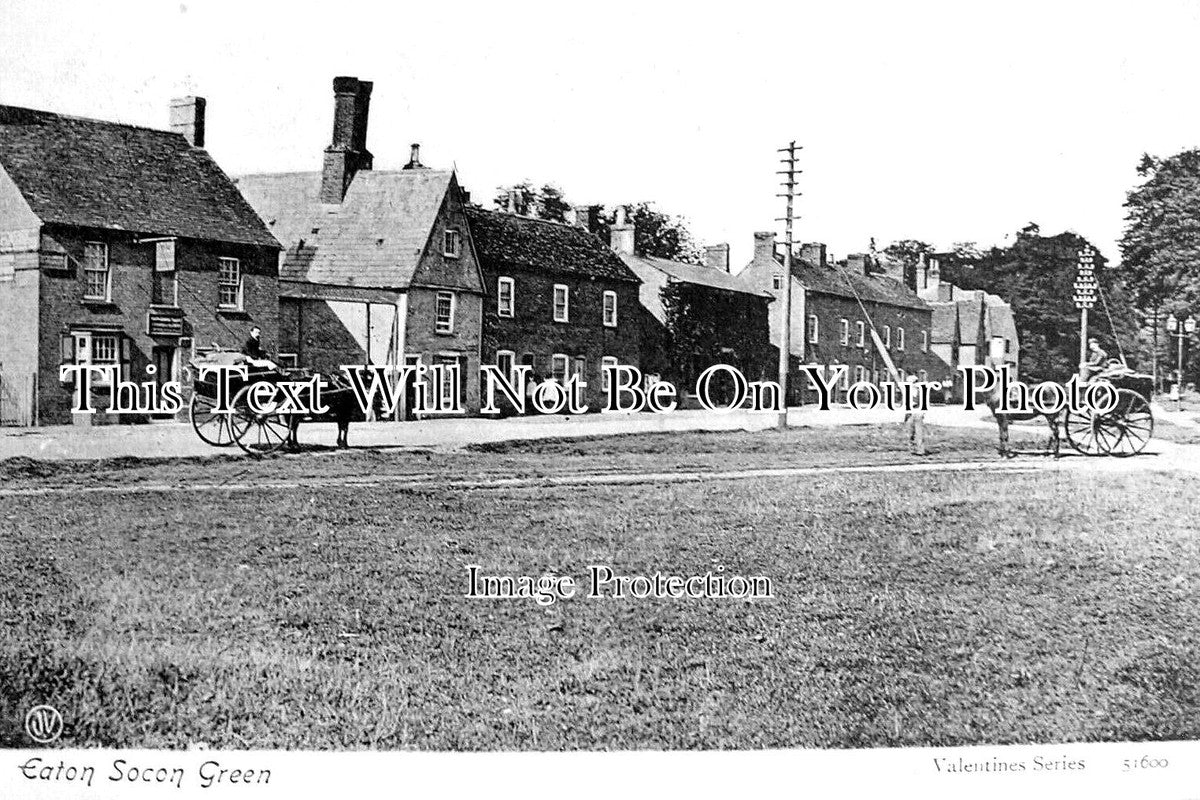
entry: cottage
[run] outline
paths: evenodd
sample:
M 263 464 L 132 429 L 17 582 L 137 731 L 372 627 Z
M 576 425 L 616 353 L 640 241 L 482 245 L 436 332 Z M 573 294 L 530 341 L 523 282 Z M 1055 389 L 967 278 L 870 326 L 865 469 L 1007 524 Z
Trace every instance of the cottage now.
M 603 367 L 609 365 L 640 366 L 640 324 L 638 314 L 638 278 L 599 238 L 582 227 L 472 207 L 466 213 L 485 282 L 482 359 L 509 372 L 516 365 L 530 365 L 535 376 L 565 381 L 568 375 L 579 375 L 588 385 L 584 399 L 594 410 L 603 407 L 606 383 Z
M 885 275 L 878 259 L 871 254 L 852 255 L 840 263 L 831 260 L 823 243 L 803 244 L 792 263 L 791 357 L 794 370 L 800 363 L 848 367 L 839 388 L 841 398 L 852 383 L 863 381 L 877 384 L 890 379 L 885 362 L 872 342 L 870 332 L 873 325 L 901 378 L 914 375 L 922 380 L 941 381 L 949 377 L 949 367 L 931 352 L 931 309 L 904 281 Z M 739 277 L 778 298 L 784 286 L 785 275 L 773 232 L 756 232 L 754 258 Z M 789 379 L 791 402 L 806 402 L 815 398 L 809 386 L 796 375 Z M 771 341 L 778 344 L 783 323 L 781 303 L 772 303 L 770 313 Z
M 637 254 L 634 248 L 634 227 L 619 213 L 618 223 L 613 227 L 611 245 L 631 271 L 642 280 L 639 298 L 643 315 L 642 354 L 643 368 L 677 384 L 681 393 L 693 391 L 697 378 L 709 367 L 721 363 L 735 367 L 750 380 L 773 378 L 776 370 L 769 333 L 769 308 L 771 294 L 730 273 L 729 244 L 714 245 L 706 249 L 704 266 Z
M 72 414 L 74 385 L 60 380 L 60 364 L 115 365 L 122 380 L 188 381 L 187 366 L 198 350 L 239 347 L 254 324 L 273 338 L 278 326 L 277 270 L 280 245 L 204 149 L 206 104 L 202 98 L 186 98 L 172 103 L 170 132 L 0 105 L 0 423 L 17 424 L 121 421 L 121 415 L 104 413 L 108 391 L 105 380 L 93 382 L 95 415 Z
M 280 268 L 280 350 L 285 360 L 321 371 L 336 372 L 343 365 L 402 366 L 416 364 L 457 366 L 443 372 L 440 385 L 429 387 L 448 402 L 458 392 L 465 414 L 478 411 L 482 282 L 465 212 L 468 196 L 453 171 L 431 169 L 421 164 L 418 146 L 414 144 L 407 164 L 400 170 L 375 172 L 366 137 L 372 83 L 340 76 L 332 81 L 335 99 L 332 143 L 326 148 L 321 172 L 247 175 L 239 178 L 239 188 L 285 247 Z M 401 418 L 410 418 L 416 405 L 415 387 L 409 387 L 399 410 Z

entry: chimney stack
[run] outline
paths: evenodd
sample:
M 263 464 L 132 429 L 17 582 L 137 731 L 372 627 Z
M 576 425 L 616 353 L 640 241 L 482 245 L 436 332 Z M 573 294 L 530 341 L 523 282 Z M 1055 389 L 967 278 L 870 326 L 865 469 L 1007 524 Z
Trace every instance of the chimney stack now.
M 705 247 L 705 262 L 708 267 L 720 270 L 726 272 L 730 272 L 730 247 L 728 243 L 723 243 L 719 244 Z
M 590 232 L 594 232 L 598 226 L 599 207 L 594 205 L 582 205 L 574 207 L 575 222 L 573 224 Z
M 188 97 L 172 99 L 170 109 L 170 128 L 172 132 L 183 135 L 192 146 L 200 148 L 205 147 L 205 120 L 206 100 L 201 97 Z
M 625 206 L 620 206 L 617 210 L 615 223 L 611 226 L 610 242 L 611 249 L 620 255 L 635 255 L 635 226 L 627 221 L 627 212 Z
M 754 263 L 770 263 L 775 264 L 776 250 L 775 242 L 776 234 L 772 231 L 754 233 Z
M 366 141 L 370 99 L 373 83 L 343 76 L 333 79 L 335 101 L 332 140 L 330 146 L 325 149 L 320 202 L 334 204 L 341 203 L 351 182 L 358 171 L 372 169 L 373 157 L 366 147 Z
M 867 254 L 852 254 L 847 257 L 847 266 L 848 270 L 864 275 L 869 276 L 872 274 L 872 269 L 871 260 Z
M 806 243 L 801 246 L 800 253 L 801 260 L 815 267 L 826 267 L 828 263 L 828 257 L 825 243 Z
M 411 144 L 410 161 L 402 169 L 425 169 L 424 165 L 420 161 L 420 144 L 418 143 Z

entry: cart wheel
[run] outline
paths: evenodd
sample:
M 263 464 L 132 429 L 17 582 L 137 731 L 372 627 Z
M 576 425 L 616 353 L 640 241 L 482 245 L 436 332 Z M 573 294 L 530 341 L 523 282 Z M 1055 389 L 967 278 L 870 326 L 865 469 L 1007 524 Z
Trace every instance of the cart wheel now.
M 1096 415 L 1090 409 L 1082 409 L 1078 411 L 1067 410 L 1064 425 L 1067 440 L 1076 451 L 1087 456 L 1096 456 L 1104 454 L 1103 447 L 1097 433 L 1096 424 Z
M 1103 418 L 1101 424 L 1109 438 L 1116 439 L 1109 453 L 1116 457 L 1128 457 L 1140 453 L 1151 439 L 1153 432 L 1153 419 L 1149 403 L 1143 396 L 1129 389 L 1119 389 L 1117 407 Z
M 201 439 L 212 446 L 226 447 L 235 443 L 235 424 L 231 413 L 214 411 L 216 404 L 215 399 L 194 391 L 191 398 L 189 409 L 189 417 L 194 430 Z
M 232 413 L 234 433 L 234 440 L 242 450 L 251 455 L 260 456 L 280 451 L 288 442 L 290 431 L 291 414 L 281 413 L 276 410 L 282 402 L 278 395 L 259 405 L 264 407 L 260 413 L 251 409 L 249 403 L 249 393 L 255 385 L 251 384 L 243 388 L 235 397 L 232 404 L 233 409 Z

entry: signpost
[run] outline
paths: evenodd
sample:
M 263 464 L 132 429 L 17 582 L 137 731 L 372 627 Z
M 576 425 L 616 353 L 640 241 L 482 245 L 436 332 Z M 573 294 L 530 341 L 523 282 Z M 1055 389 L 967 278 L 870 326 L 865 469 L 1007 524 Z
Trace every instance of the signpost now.
M 1095 303 L 1098 291 L 1098 284 L 1095 275 L 1095 252 L 1089 245 L 1078 251 L 1078 268 L 1074 288 L 1074 303 L 1081 312 L 1079 378 L 1081 382 L 1088 378 L 1087 363 L 1088 319 L 1089 310 Z

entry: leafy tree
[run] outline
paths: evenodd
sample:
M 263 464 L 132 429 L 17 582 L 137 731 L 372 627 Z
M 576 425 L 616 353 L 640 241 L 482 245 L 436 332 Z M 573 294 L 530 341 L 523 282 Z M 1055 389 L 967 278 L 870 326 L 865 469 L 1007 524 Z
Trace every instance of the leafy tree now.
M 691 387 L 706 368 L 719 363 L 735 365 L 750 381 L 766 377 L 774 364 L 770 344 L 765 301 L 757 297 L 684 282 L 671 282 L 660 291 L 664 309 L 663 363 L 655 370 L 680 386 Z M 717 380 L 713 388 L 717 395 L 726 396 L 733 389 L 729 383 Z M 730 320 L 740 320 L 740 324 L 731 324 Z
M 910 286 L 916 285 L 916 271 L 922 255 L 933 252 L 932 246 L 925 242 L 913 239 L 903 239 L 892 243 L 885 248 L 883 252 L 886 257 L 903 265 L 904 282 Z
M 566 200 L 563 191 L 555 185 L 547 183 L 539 189 L 527 180 L 520 183 L 498 189 L 493 200 L 496 210 L 507 211 L 512 210 L 519 214 L 556 222 L 564 222 L 570 206 Z M 510 209 L 510 198 L 515 204 L 515 209 Z
M 1144 154 L 1137 170 L 1143 182 L 1126 194 L 1127 226 L 1121 241 L 1122 267 L 1136 302 L 1140 308 L 1179 311 L 1200 306 L 1200 149 L 1192 149 L 1161 160 Z

